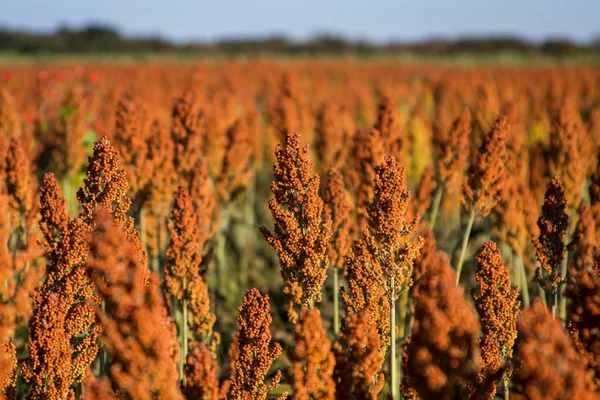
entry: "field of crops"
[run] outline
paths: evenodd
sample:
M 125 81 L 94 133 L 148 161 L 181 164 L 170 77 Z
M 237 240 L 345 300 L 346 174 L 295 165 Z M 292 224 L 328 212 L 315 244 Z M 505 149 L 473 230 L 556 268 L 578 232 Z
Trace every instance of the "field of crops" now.
M 276 61 L 254 60 L 197 64 L 3 65 L 0 70 L 0 399 L 282 399 L 315 400 L 338 399 L 600 399 L 600 187 L 600 69 L 589 66 L 413 66 L 379 62 Z

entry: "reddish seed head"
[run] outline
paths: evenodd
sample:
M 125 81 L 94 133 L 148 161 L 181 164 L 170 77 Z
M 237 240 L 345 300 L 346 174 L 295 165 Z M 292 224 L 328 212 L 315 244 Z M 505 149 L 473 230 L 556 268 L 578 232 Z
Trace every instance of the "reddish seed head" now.
M 284 292 L 289 303 L 288 315 L 292 321 L 297 321 L 297 308 L 311 308 L 322 300 L 322 286 L 326 279 L 329 262 L 326 254 L 331 234 L 331 220 L 325 218 L 323 212 L 323 202 L 318 193 L 320 182 L 319 176 L 312 173 L 313 164 L 308 157 L 308 146 L 301 148 L 298 133 L 287 136 L 285 148 L 277 147 L 276 151 L 275 176 L 270 188 L 275 198 L 269 201 L 269 207 L 275 220 L 275 227 L 273 233 L 261 226 L 261 231 L 267 241 L 276 251 L 279 257 L 282 277 L 285 285 Z
M 504 184 L 505 172 L 506 151 L 505 144 L 509 127 L 507 117 L 501 117 L 494 124 L 485 139 L 475 158 L 471 163 L 468 174 L 463 183 L 464 203 L 475 210 L 482 217 L 487 216 L 498 201 L 498 195 Z

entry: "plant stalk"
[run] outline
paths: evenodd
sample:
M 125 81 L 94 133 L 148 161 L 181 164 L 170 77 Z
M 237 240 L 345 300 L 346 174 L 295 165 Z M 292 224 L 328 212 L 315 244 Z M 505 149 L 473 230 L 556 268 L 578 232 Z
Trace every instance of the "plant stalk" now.
M 442 185 L 438 185 L 440 186 L 436 189 L 436 192 L 433 200 L 431 212 L 430 217 L 430 228 L 433 232 L 435 225 L 443 193 L 443 189 L 444 189 Z
M 339 336 L 340 326 L 339 303 L 339 275 L 338 277 L 339 272 L 337 267 L 333 265 L 333 277 L 334 311 L 334 332 L 336 336 Z
M 557 289 L 559 296 L 559 304 L 560 308 L 559 311 L 559 315 L 561 319 L 564 327 L 566 324 L 566 305 L 567 299 L 564 294 L 565 286 L 562 282 Z M 561 282 L 567 277 L 568 259 L 569 253 L 566 249 L 565 257 L 561 265 L 561 273 L 560 271 Z
M 187 278 L 185 275 L 182 280 L 183 288 L 182 313 L 182 320 L 181 327 L 182 337 L 180 361 L 180 376 L 183 383 L 185 384 L 185 378 L 184 369 L 185 361 L 188 351 L 188 337 L 187 298 Z
M 396 334 L 395 330 L 396 326 L 396 320 L 395 297 L 395 285 L 394 278 L 392 275 L 391 280 L 390 307 L 390 324 L 391 346 L 390 369 L 391 379 L 391 390 L 390 390 L 393 400 L 397 399 L 396 393 L 398 389 L 397 378 L 396 347 Z
M 459 282 L 465 255 L 470 235 L 475 217 L 476 213 L 474 208 L 472 208 L 470 214 L 467 226 L 464 233 L 461 250 L 457 266 L 456 279 L 456 285 L 458 286 Z
M 521 277 L 520 282 L 521 280 L 521 288 L 524 305 L 526 307 L 530 307 L 530 301 L 528 283 L 527 278 L 524 267 L 524 264 L 521 256 L 517 255 L 516 261 L 517 261 L 519 273 Z

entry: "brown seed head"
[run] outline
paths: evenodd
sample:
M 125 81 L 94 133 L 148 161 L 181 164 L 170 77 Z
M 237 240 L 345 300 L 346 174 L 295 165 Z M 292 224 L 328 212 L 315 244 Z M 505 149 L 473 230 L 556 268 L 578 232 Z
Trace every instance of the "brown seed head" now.
M 479 354 L 477 343 L 480 331 L 480 326 L 475 312 L 470 304 L 465 300 L 462 287 L 456 286 L 454 273 L 447 257 L 440 257 L 437 263 L 431 263 L 419 283 L 421 292 L 428 294 L 418 296 L 415 306 L 415 318 L 409 342 L 405 349 L 405 358 L 407 362 L 403 367 L 407 377 L 404 381 L 403 391 L 416 391 L 421 399 L 451 399 L 456 389 L 473 377 L 479 366 Z
M 218 366 L 217 361 L 213 359 L 211 352 L 204 343 L 196 343 L 190 350 L 187 355 L 185 369 L 186 383 L 182 390 L 186 399 L 216 400 L 220 398 L 219 393 Z
M 593 373 L 593 382 L 596 392 L 600 387 L 600 334 L 597 322 L 600 318 L 600 257 L 596 248 L 592 266 L 585 264 L 581 266 L 572 265 L 569 269 L 569 280 L 564 295 L 570 300 L 567 304 L 567 319 L 569 323 L 569 331 L 578 351 L 583 355 L 587 362 L 587 369 Z
M 559 320 L 554 319 L 540 300 L 536 300 L 531 307 L 523 312 L 518 323 L 519 341 L 515 350 L 516 365 L 516 373 L 512 380 L 514 385 L 522 386 L 522 392 L 525 397 L 532 400 L 553 399 L 591 399 L 595 397 L 587 388 L 587 374 L 584 367 L 585 363 L 575 349 L 569 337 L 562 328 Z
M 275 176 L 270 188 L 275 198 L 269 201 L 269 207 L 275 220 L 274 233 L 261 226 L 261 231 L 267 241 L 276 251 L 279 257 L 282 277 L 285 285 L 284 291 L 289 303 L 288 313 L 291 320 L 295 321 L 297 317 L 296 307 L 311 308 L 322 300 L 322 286 L 326 278 L 329 261 L 326 254 L 331 234 L 331 220 L 325 218 L 323 212 L 323 202 L 318 193 L 320 180 L 318 175 L 312 173 L 312 163 L 308 157 L 308 147 L 300 148 L 299 134 L 287 136 L 285 148 L 277 147 L 276 151 Z
M 123 233 L 119 223 L 113 219 L 109 210 L 99 209 L 95 222 L 96 228 L 88 240 L 90 248 L 89 267 L 93 274 L 95 283 L 99 293 L 105 301 L 105 311 L 96 306 L 96 314 L 103 326 L 102 341 L 111 361 L 109 379 L 113 390 L 123 396 L 138 399 L 181 399 L 178 383 L 178 375 L 172 354 L 175 339 L 170 328 L 170 324 L 157 276 L 152 274 L 147 284 L 138 279 L 147 267 L 141 263 L 137 248 Z
M 447 135 L 443 140 L 439 140 L 436 147 L 437 153 L 436 163 L 439 183 L 442 184 L 445 190 L 451 193 L 458 189 L 464 172 L 467 167 L 469 151 L 469 142 L 471 131 L 471 113 L 467 107 L 461 113 L 454 121 Z
M 472 291 L 472 295 L 481 323 L 483 336 L 480 340 L 480 347 L 482 355 L 482 365 L 475 379 L 475 386 L 487 386 L 486 391 L 492 400 L 496 391 L 497 377 L 502 366 L 512 358 L 513 348 L 517 335 L 517 321 L 520 303 L 517 299 L 519 294 L 518 289 L 511 286 L 508 271 L 502 260 L 500 251 L 494 242 L 489 241 L 484 243 L 483 247 L 476 258 L 477 268 L 475 274 L 477 289 Z M 508 370 L 503 379 L 510 379 L 510 374 Z
M 39 224 L 41 233 L 43 234 L 45 240 L 44 244 L 47 252 L 50 252 L 59 242 L 71 219 L 67 212 L 66 206 L 66 202 L 57 181 L 52 173 L 46 173 L 43 178 L 43 183 L 40 189 L 40 206 L 39 213 L 41 218 Z
M 507 117 L 501 117 L 496 121 L 486 137 L 475 158 L 471 163 L 468 174 L 463 183 L 464 203 L 470 207 L 474 208 L 481 218 L 487 216 L 496 204 L 498 200 L 498 195 L 504 184 L 505 174 L 504 175 L 506 156 L 506 150 L 505 145 L 507 134 L 509 127 Z
M 559 285 L 561 280 L 560 271 L 561 265 L 566 254 L 566 245 L 564 242 L 567 232 L 569 224 L 569 218 L 567 214 L 567 201 L 564 188 L 559 178 L 555 177 L 549 184 L 545 196 L 541 214 L 538 220 L 538 225 L 540 232 L 538 239 L 533 238 L 533 244 L 536 250 L 536 256 L 540 264 L 536 274 L 543 284 L 543 272 L 549 275 L 551 287 L 555 289 Z
M 233 198 L 237 193 L 250 185 L 253 178 L 252 164 L 253 148 L 251 133 L 245 119 L 239 119 L 226 131 L 227 139 L 227 143 L 219 177 L 218 186 L 219 197 L 221 202 L 226 202 Z
M 582 198 L 583 187 L 587 174 L 591 154 L 587 154 L 592 148 L 586 138 L 585 131 L 578 109 L 572 101 L 567 100 L 563 104 L 556 118 L 552 123 L 549 146 L 547 150 L 548 167 L 550 176 L 560 176 L 564 186 L 566 195 L 572 210 L 576 210 Z
M 358 233 L 364 229 L 368 223 L 368 219 L 366 213 L 366 207 L 373 199 L 373 183 L 375 175 L 375 166 L 380 164 L 384 160 L 385 150 L 384 144 L 381 138 L 381 134 L 376 129 L 358 129 L 354 137 L 348 164 L 347 183 L 349 192 L 354 194 L 354 211 Z
M 345 257 L 349 250 L 351 245 L 350 232 L 350 206 L 342 175 L 337 167 L 331 167 L 328 172 L 328 179 L 324 194 L 325 210 L 325 218 L 332 221 L 332 236 L 328 248 L 328 256 L 333 268 L 342 268 Z
M 333 379 L 335 360 L 331 349 L 332 345 L 323 326 L 319 310 L 313 308 L 302 312 L 299 322 L 295 325 L 295 342 L 292 371 L 294 392 L 294 398 L 300 400 L 318 399 L 325 400 L 335 400 L 335 383 Z
M 281 378 L 281 371 L 277 372 L 269 386 L 265 382 L 265 378 L 274 360 L 280 356 L 282 351 L 281 346 L 276 343 L 271 347 L 271 338 L 270 327 L 272 320 L 268 295 L 261 295 L 257 289 L 250 289 L 245 294 L 242 305 L 239 309 L 238 323 L 240 329 L 237 337 L 238 347 L 238 353 L 231 372 L 231 383 L 226 399 L 233 400 L 266 400 L 269 391 L 279 386 L 279 382 Z M 287 393 L 279 397 L 283 399 L 287 398 Z
M 124 170 L 120 166 L 119 156 L 105 137 L 94 143 L 94 150 L 88 161 L 87 176 L 84 180 L 84 185 L 77 193 L 77 197 L 82 209 L 79 218 L 90 227 L 94 227 L 96 210 L 100 207 L 110 210 L 116 223 L 122 226 L 124 235 L 137 249 L 136 253 L 140 258 L 141 265 L 146 265 L 146 253 L 140 237 L 140 233 L 135 229 L 133 219 L 126 214 L 132 202 L 127 194 L 129 187 Z M 147 278 L 149 272 L 146 268 L 143 278 Z
M 373 319 L 368 310 L 363 310 L 357 313 L 348 314 L 343 320 L 340 337 L 334 345 L 336 363 L 334 373 L 334 378 L 337 383 L 336 390 L 336 398 L 342 399 L 365 399 L 376 400 L 385 383 L 383 374 L 381 370 L 384 362 L 379 353 L 380 343 L 376 325 L 371 322 Z

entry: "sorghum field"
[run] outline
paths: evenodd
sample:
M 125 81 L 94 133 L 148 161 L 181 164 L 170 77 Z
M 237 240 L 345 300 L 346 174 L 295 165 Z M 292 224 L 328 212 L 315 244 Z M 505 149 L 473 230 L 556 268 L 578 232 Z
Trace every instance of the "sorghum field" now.
M 600 398 L 600 187 L 600 68 L 569 66 L 440 66 L 348 61 L 256 60 L 184 65 L 150 63 L 83 65 L 65 64 L 1 66 L 0 74 L 0 341 L 0 382 L 5 399 L 284 399 L 590 399 Z

